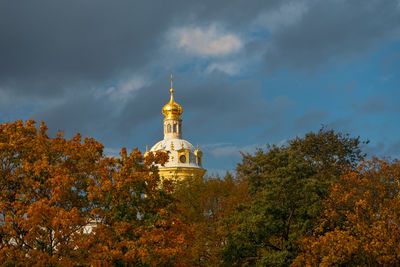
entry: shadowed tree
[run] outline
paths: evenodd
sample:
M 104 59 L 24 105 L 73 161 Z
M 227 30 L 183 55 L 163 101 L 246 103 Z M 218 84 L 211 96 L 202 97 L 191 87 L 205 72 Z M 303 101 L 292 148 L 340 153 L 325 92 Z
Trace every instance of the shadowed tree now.
M 318 133 L 307 133 L 304 138 L 296 138 L 288 142 L 287 146 L 269 146 L 266 151 L 260 149 L 253 155 L 243 153 L 243 160 L 238 166 L 237 171 L 240 178 L 248 182 L 251 199 L 250 204 L 238 206 L 236 212 L 230 219 L 229 224 L 235 226 L 228 236 L 228 244 L 223 250 L 224 266 L 259 265 L 288 266 L 298 253 L 297 239 L 310 234 L 317 217 L 321 210 L 322 201 L 328 196 L 328 186 L 336 181 L 341 173 L 346 169 L 355 167 L 357 161 L 363 157 L 359 147 L 362 142 L 357 138 L 352 138 L 346 135 L 322 128 Z

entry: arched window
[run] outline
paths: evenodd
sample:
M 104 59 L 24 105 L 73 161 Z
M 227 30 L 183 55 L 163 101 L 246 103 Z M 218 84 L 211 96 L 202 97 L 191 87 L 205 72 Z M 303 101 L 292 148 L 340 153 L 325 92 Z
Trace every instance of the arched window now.
M 177 131 L 177 125 L 175 124 L 173 124 L 173 132 L 176 133 Z
M 167 132 L 170 133 L 171 131 L 171 126 L 169 123 L 167 126 Z

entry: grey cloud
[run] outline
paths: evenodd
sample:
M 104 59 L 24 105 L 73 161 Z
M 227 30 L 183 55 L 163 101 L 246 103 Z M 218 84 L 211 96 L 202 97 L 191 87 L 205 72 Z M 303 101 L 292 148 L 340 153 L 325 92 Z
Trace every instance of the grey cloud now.
M 53 134 L 59 129 L 65 131 L 68 137 L 78 132 L 86 136 L 92 136 L 109 146 L 115 147 L 122 142 L 129 147 L 141 147 L 146 143 L 150 145 L 162 138 L 162 118 L 161 109 L 169 100 L 169 77 L 165 75 L 139 90 L 133 92 L 128 98 L 121 100 L 112 99 L 107 93 L 89 90 L 75 91 L 65 94 L 65 99 L 54 104 L 32 112 L 31 116 L 37 120 L 44 120 Z M 194 75 L 176 75 L 174 87 L 175 91 L 175 100 L 183 106 L 184 110 L 183 118 L 184 122 L 183 128 L 184 136 L 189 137 L 194 142 L 200 142 L 216 141 L 212 137 L 223 136 L 233 133 L 237 134 L 261 125 L 274 124 L 290 107 L 292 103 L 287 97 L 278 97 L 269 102 L 263 99 L 260 84 L 250 81 L 231 82 L 229 76 L 221 72 L 214 72 L 202 80 Z
M 395 112 L 399 111 L 399 107 L 397 102 L 393 101 L 398 98 L 394 95 L 387 95 L 379 94 L 367 98 L 364 102 L 358 103 L 354 103 L 353 106 L 359 113 L 364 114 L 372 114 L 386 112 Z
M 108 83 L 112 83 L 126 73 L 143 71 L 150 62 L 156 65 L 170 66 L 161 60 L 157 49 L 163 44 L 166 32 L 173 26 L 188 25 L 206 25 L 217 22 L 236 32 L 243 32 L 249 29 L 259 15 L 291 1 L 185 1 L 132 1 L 124 0 L 108 1 L 104 0 L 70 1 L 60 1 L 43 0 L 39 1 L 1 1 L 0 9 L 0 88 L 21 97 L 40 98 L 61 98 L 66 90 L 84 90 L 89 87 L 100 87 Z M 277 30 L 267 38 L 268 42 L 255 39 L 245 46 L 246 53 L 251 55 L 258 51 L 263 53 L 267 48 L 266 61 L 269 67 L 287 65 L 304 69 L 318 65 L 336 56 L 344 57 L 356 54 L 388 38 L 398 29 L 400 17 L 397 1 L 382 1 L 374 0 L 367 3 L 363 1 L 307 1 L 309 8 L 298 23 Z
M 179 81 L 174 84 L 175 94 L 175 100 L 179 103 L 183 105 L 184 112 L 183 116 L 185 120 L 183 130 L 185 135 L 187 134 L 191 136 L 207 132 L 211 135 L 215 135 L 232 130 L 237 131 L 257 124 L 266 122 L 271 111 L 268 110 L 268 103 L 262 99 L 260 85 L 251 81 L 247 81 L 233 82 L 229 81 L 228 76 L 220 72 L 213 72 L 204 80 L 199 80 L 197 77 L 186 74 L 182 76 L 178 74 L 176 80 Z M 148 87 L 141 90 L 133 97 L 129 100 L 121 114 L 120 122 L 124 122 L 121 126 L 128 132 L 132 130 L 139 125 L 141 121 L 152 120 L 159 120 L 161 125 L 162 118 L 161 107 L 169 101 L 168 82 L 168 77 L 164 76 Z
M 347 118 L 345 119 L 341 118 L 330 122 L 325 126 L 329 129 L 331 129 L 338 130 L 344 132 L 352 132 L 351 127 L 352 123 L 352 119 Z
M 355 57 L 377 45 L 385 43 L 388 39 L 397 38 L 400 28 L 400 10 L 398 1 L 393 0 L 349 1 L 308 1 L 308 9 L 298 22 L 288 27 L 282 29 L 271 35 L 269 49 L 265 56 L 268 67 L 273 69 L 284 66 L 289 67 L 298 71 L 307 71 L 315 69 L 332 60 L 337 61 L 345 61 Z
M 324 123 L 323 120 L 327 118 L 328 114 L 328 112 L 327 111 L 319 110 L 310 110 L 310 111 L 298 118 L 295 123 L 295 128 L 299 130 L 308 130 L 314 128 L 312 127 L 320 126 Z
M 49 128 L 51 134 L 53 134 L 59 130 L 64 131 L 67 137 L 73 136 L 77 131 L 86 136 L 93 136 L 100 138 L 106 134 L 112 128 L 110 124 L 113 120 L 115 115 L 114 107 L 106 97 L 93 97 L 92 93 L 84 92 L 80 94 L 75 94 L 67 98 L 59 104 L 36 111 L 30 115 L 38 121 L 45 121 Z
M 221 140 L 229 139 L 228 135 L 241 134 L 249 129 L 269 129 L 258 138 L 269 137 L 283 131 L 287 125 L 285 114 L 291 112 L 292 102 L 288 97 L 283 96 L 273 99 L 266 99 L 262 92 L 261 85 L 253 80 L 238 80 L 216 71 L 203 75 L 204 66 L 198 67 L 194 61 L 206 65 L 210 63 L 207 58 L 199 61 L 178 51 L 162 50 L 167 32 L 172 28 L 184 25 L 205 26 L 218 22 L 229 31 L 246 37 L 256 18 L 261 14 L 291 1 L 193 0 L 147 1 L 115 0 L 24 1 L 0 1 L 0 92 L 9 96 L 13 104 L 21 97 L 21 114 L 29 112 L 35 118 L 46 121 L 52 129 L 64 129 L 69 135 L 78 132 L 100 138 L 116 147 L 122 143 L 134 146 L 149 144 L 161 137 L 162 107 L 169 99 L 169 78 L 164 73 L 168 70 L 178 70 L 175 86 L 177 102 L 182 104 L 184 109 L 184 135 L 207 143 L 214 136 L 221 136 Z M 399 8 L 395 7 L 396 1 L 377 0 L 365 1 L 306 1 L 309 5 L 302 18 L 296 23 L 275 30 L 272 34 L 247 40 L 243 51 L 232 56 L 240 60 L 251 59 L 246 67 L 249 78 L 259 74 L 259 65 L 253 63 L 265 53 L 265 62 L 270 67 L 290 67 L 298 71 L 316 68 L 333 58 L 343 60 L 363 52 L 392 38 L 399 25 Z M 145 87 L 133 92 L 121 101 L 113 101 L 107 95 L 95 96 L 93 89 L 103 91 L 133 73 L 147 73 L 150 81 Z M 295 126 L 308 130 L 328 115 L 324 112 L 312 111 L 298 119 Z M 10 107 L 9 113 L 18 114 L 17 110 Z
M 277 0 L 267 4 L 262 1 L 245 2 L 241 1 L 139 1 L 117 0 L 113 1 L 99 0 L 77 1 L 79 0 L 62 1 L 42 0 L 40 1 L 1 1 L 0 9 L 0 89 L 9 90 L 18 95 L 57 97 L 67 88 L 71 90 L 80 90 L 79 82 L 86 82 L 94 86 L 117 79 L 121 73 L 138 71 L 157 57 L 157 49 L 162 44 L 165 33 L 173 25 L 208 24 L 212 21 L 220 21 L 229 27 L 245 26 L 255 14 L 268 7 L 276 5 Z
M 371 144 L 363 145 L 362 147 L 363 153 L 364 151 L 367 155 L 367 157 L 377 156 L 379 157 L 383 155 L 385 151 L 385 143 L 380 141 L 381 142 L 379 142 L 375 144 Z
M 362 149 L 367 155 L 370 159 L 372 156 L 381 157 L 388 157 L 400 159 L 400 140 L 397 140 L 399 141 L 393 143 L 386 141 L 387 142 L 380 141 L 376 143 L 363 145 Z
M 279 96 L 271 101 L 271 102 L 267 104 L 265 115 L 265 120 L 263 124 L 262 123 L 263 127 L 267 127 L 256 137 L 261 140 L 268 139 L 278 136 L 279 133 L 283 133 L 286 129 L 287 125 L 285 115 L 291 112 L 294 103 L 289 97 L 285 96 Z M 271 140 L 268 141 L 271 142 Z
M 400 140 L 397 140 L 399 141 L 393 143 L 389 142 L 384 142 L 380 141 L 374 144 L 372 144 L 364 145 L 363 150 L 367 155 L 369 157 L 375 156 L 378 157 L 388 157 L 400 159 Z
M 166 4 L 157 6 L 138 1 L 56 1 L 44 0 L 35 2 L 29 1 L 1 1 L 0 6 L 0 31 L 1 35 L 0 48 L 0 86 L 4 88 L 10 88 L 16 93 L 45 96 L 59 93 L 67 88 L 71 90 L 79 90 L 81 81 L 96 85 L 115 79 L 118 74 L 127 70 L 134 70 L 144 65 L 151 57 L 152 51 L 158 44 L 160 34 L 169 26 L 168 12 L 174 8 Z

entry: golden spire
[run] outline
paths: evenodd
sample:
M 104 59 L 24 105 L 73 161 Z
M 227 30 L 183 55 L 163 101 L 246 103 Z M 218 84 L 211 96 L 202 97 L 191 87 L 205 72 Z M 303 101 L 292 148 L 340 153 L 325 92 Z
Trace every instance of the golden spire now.
M 174 92 L 173 85 L 172 72 L 171 74 L 171 87 L 170 91 L 171 95 L 169 103 L 165 105 L 162 109 L 162 113 L 165 115 L 165 119 L 174 119 L 181 120 L 180 115 L 182 114 L 183 110 L 181 106 L 177 103 L 174 100 L 173 94 Z
M 171 78 L 170 76 L 171 82 L 171 87 L 170 91 L 172 94 L 174 90 L 173 89 L 173 83 L 172 72 L 171 74 Z

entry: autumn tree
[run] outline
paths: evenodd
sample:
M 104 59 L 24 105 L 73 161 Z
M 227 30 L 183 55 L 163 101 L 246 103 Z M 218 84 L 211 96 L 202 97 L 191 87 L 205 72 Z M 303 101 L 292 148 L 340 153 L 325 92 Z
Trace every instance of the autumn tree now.
M 226 218 L 230 217 L 234 211 L 235 207 L 241 203 L 245 203 L 248 199 L 248 192 L 246 183 L 233 177 L 229 172 L 223 178 L 217 177 L 193 177 L 180 182 L 176 185 L 174 194 L 183 221 L 191 226 L 193 230 L 193 239 L 190 246 L 186 261 L 191 266 L 217 266 L 221 264 L 222 258 L 220 251 L 226 245 L 226 239 L 230 229 L 226 224 Z
M 227 245 L 223 250 L 224 266 L 259 265 L 288 266 L 298 253 L 297 239 L 310 234 L 317 217 L 321 210 L 322 201 L 328 196 L 327 192 L 329 185 L 336 181 L 345 168 L 355 168 L 355 162 L 363 157 L 359 147 L 362 142 L 357 138 L 352 138 L 346 135 L 322 128 L 318 133 L 307 133 L 304 138 L 295 138 L 283 146 L 269 146 L 266 151 L 259 149 L 254 155 L 248 154 L 243 154 L 243 160 L 237 167 L 238 176 L 247 181 L 252 202 L 237 207 L 237 211 L 230 219 L 229 225 L 235 226 L 228 236 Z
M 363 162 L 357 169 L 344 174 L 336 184 L 332 185 L 330 196 L 324 203 L 324 209 L 318 225 L 315 228 L 313 235 L 302 240 L 302 252 L 294 262 L 294 266 L 379 266 L 399 266 L 400 259 L 400 163 L 397 159 L 391 162 L 374 158 L 373 160 Z
M 191 237 L 191 229 L 178 218 L 171 193 L 173 189 L 172 184 L 167 181 L 161 186 L 157 168 L 153 163 L 164 164 L 168 158 L 166 153 L 158 152 L 154 154 L 149 154 L 146 158 L 136 149 L 129 156 L 124 148 L 116 162 L 112 175 L 103 177 L 89 187 L 89 199 L 94 206 L 92 213 L 97 225 L 87 244 L 90 263 L 98 265 L 106 263 L 119 266 L 178 266 L 183 265 L 188 245 L 188 241 Z
M 83 138 L 78 134 L 67 141 L 60 132 L 55 138 L 49 137 L 44 122 L 37 129 L 33 120 L 25 122 L 19 121 L 0 125 L 0 260 L 3 264 L 12 266 L 17 264 L 31 266 L 81 265 L 118 264 L 154 265 L 158 263 L 177 265 L 187 246 L 187 227 L 176 217 L 169 187 L 158 186 L 159 179 L 155 162 L 163 164 L 167 158 L 165 154 L 150 155 L 146 160 L 137 150 L 128 155 L 125 150 L 121 150 L 121 158 L 110 158 L 103 155 L 103 145 L 91 138 Z M 89 232 L 88 225 L 95 225 Z
M 35 264 L 40 265 L 55 265 L 61 261 L 66 264 L 78 264 L 81 260 L 79 245 L 83 237 L 83 230 L 86 224 L 89 213 L 87 195 L 88 180 L 107 174 L 107 168 L 111 165 L 111 161 L 102 156 L 103 146 L 92 139 L 86 138 L 82 141 L 80 134 L 67 141 L 59 133 L 56 138 L 51 138 L 46 134 L 47 129 L 43 122 L 37 130 L 34 120 L 24 123 L 20 121 L 0 125 L 0 235 L 1 241 L 0 260 L 12 265 L 17 263 L 27 265 Z

